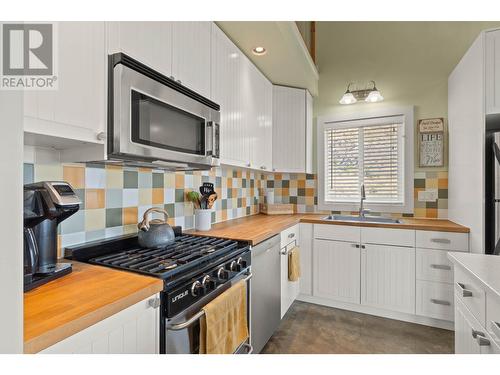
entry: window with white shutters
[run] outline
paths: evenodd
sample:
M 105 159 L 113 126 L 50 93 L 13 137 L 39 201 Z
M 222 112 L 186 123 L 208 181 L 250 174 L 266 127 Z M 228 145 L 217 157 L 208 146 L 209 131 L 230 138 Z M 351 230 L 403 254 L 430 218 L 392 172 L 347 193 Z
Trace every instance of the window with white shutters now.
M 325 202 L 359 202 L 361 185 L 365 186 L 367 202 L 386 204 L 404 204 L 404 141 L 404 121 L 402 116 L 390 116 L 388 117 L 349 121 L 328 124 L 324 130 L 325 154 L 324 177 L 324 186 Z

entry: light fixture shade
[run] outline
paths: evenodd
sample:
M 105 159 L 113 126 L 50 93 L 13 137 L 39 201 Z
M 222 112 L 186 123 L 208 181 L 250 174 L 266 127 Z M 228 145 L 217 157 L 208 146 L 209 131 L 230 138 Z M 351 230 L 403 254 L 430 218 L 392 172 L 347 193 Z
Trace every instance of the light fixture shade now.
M 373 103 L 383 101 L 384 99 L 383 97 L 377 89 L 373 89 L 368 95 L 365 100 L 367 102 Z
M 341 104 L 353 104 L 357 102 L 357 100 L 351 92 L 347 91 L 342 97 L 339 102 Z

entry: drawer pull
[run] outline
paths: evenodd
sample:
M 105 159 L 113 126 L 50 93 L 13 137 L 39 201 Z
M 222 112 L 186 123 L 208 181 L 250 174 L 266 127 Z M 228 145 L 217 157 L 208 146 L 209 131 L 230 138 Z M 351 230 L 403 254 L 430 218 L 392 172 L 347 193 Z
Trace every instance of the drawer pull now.
M 449 270 L 451 270 L 451 266 L 447 265 L 435 264 L 431 264 L 430 267 L 434 269 Z
M 476 340 L 479 346 L 490 346 L 490 340 L 482 336 L 477 336 Z
M 473 294 L 472 291 L 465 289 L 465 285 L 461 283 L 457 282 L 457 284 L 460 288 L 462 291 L 462 297 L 472 297 Z
M 436 299 L 430 299 L 431 302 L 435 304 L 449 306 L 452 304 L 449 301 Z
M 429 241 L 436 243 L 445 244 L 450 244 L 451 242 L 451 240 L 450 239 L 442 238 L 433 238 Z
M 500 339 L 500 323 L 493 321 L 491 321 L 491 329 L 495 336 Z
M 290 239 L 295 237 L 295 233 L 290 233 L 289 235 L 288 233 L 288 238 L 290 238 Z
M 479 331 L 474 329 L 471 330 L 472 337 L 476 339 L 478 337 L 483 337 L 485 336 L 484 332 Z

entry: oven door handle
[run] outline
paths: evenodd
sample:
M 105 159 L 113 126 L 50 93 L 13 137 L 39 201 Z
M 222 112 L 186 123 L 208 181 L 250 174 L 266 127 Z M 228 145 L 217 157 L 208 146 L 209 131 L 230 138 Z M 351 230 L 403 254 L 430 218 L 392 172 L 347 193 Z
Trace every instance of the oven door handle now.
M 172 325 L 168 327 L 167 326 L 167 330 L 174 331 L 176 331 L 184 329 L 188 327 L 197 321 L 205 314 L 204 310 L 200 310 L 200 311 L 184 322 L 177 324 Z M 247 282 L 253 277 L 253 273 L 249 273 L 244 279 L 241 279 L 246 282 Z

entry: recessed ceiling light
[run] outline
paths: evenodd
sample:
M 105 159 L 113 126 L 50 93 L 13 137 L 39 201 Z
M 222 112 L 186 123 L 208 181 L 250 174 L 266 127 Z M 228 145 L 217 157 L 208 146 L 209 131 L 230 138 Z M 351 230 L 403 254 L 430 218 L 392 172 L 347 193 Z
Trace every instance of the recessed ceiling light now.
M 252 49 L 253 54 L 261 56 L 261 55 L 265 55 L 267 51 L 266 50 L 265 48 L 261 46 L 258 46 Z

